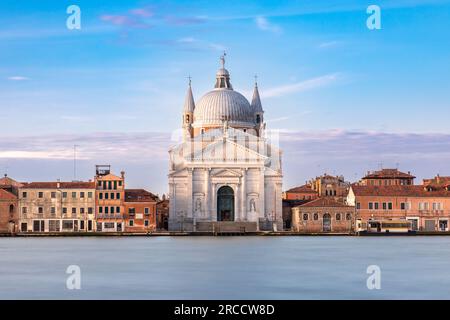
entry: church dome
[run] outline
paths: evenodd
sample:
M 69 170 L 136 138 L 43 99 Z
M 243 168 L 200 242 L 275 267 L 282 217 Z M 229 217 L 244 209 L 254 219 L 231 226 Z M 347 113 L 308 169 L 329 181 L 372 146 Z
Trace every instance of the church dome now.
M 255 126 L 253 111 L 251 106 L 247 99 L 241 94 L 231 89 L 226 89 L 221 88 L 210 91 L 206 94 L 197 102 L 194 114 L 194 127 L 214 125 L 222 125 L 224 120 L 227 120 L 230 126 L 236 126 L 251 127 Z
M 255 120 L 254 111 L 248 100 L 241 94 L 233 90 L 230 80 L 230 74 L 224 67 L 225 59 L 221 57 L 222 63 L 222 67 L 217 71 L 215 89 L 207 93 L 195 104 L 193 127 L 222 126 L 225 119 L 230 126 L 239 127 L 245 127 L 250 128 L 255 126 Z

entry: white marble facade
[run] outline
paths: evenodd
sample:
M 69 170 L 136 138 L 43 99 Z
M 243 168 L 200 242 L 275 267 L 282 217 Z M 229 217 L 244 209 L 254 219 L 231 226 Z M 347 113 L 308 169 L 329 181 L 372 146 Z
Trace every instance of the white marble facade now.
M 282 230 L 282 181 L 281 152 L 278 148 L 277 139 L 267 138 L 258 88 L 256 84 L 251 105 L 242 95 L 232 90 L 228 72 L 224 67 L 224 61 L 222 57 L 222 68 L 217 72 L 215 89 L 208 93 L 207 103 L 203 102 L 201 110 L 196 108 L 190 84 L 183 113 L 183 142 L 170 149 L 169 188 L 170 205 L 169 220 L 169 230 L 202 231 L 208 224 L 225 222 L 228 226 L 235 225 L 237 229 L 243 225 L 253 225 L 254 230 Z

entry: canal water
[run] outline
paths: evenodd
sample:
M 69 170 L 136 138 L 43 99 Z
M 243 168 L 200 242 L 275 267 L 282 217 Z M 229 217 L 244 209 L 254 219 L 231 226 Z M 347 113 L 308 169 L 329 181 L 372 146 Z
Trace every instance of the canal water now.
M 0 238 L 0 299 L 434 299 L 450 299 L 450 237 L 256 237 L 127 237 L 71 238 Z M 67 290 L 66 281 L 69 276 L 66 271 L 70 265 L 80 266 L 81 290 Z M 379 266 L 381 273 L 381 289 L 368 290 L 366 282 L 368 277 L 367 268 L 371 265 Z

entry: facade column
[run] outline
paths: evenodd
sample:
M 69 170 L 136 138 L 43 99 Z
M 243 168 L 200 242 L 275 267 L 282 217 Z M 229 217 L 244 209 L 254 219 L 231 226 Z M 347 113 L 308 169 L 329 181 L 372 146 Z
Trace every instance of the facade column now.
M 241 193 L 241 219 L 242 221 L 246 221 L 248 220 L 247 213 L 247 207 L 246 209 L 247 199 L 246 182 L 247 168 L 243 168 L 245 169 L 242 169 L 242 175 L 241 186 L 242 184 Z
M 205 168 L 205 179 L 204 183 L 205 183 L 204 190 L 205 198 L 204 209 L 205 215 L 208 217 L 206 218 L 210 218 L 210 191 L 210 168 Z
M 260 204 L 260 209 L 259 218 L 266 218 L 265 205 L 265 167 L 261 167 L 260 170 L 260 186 L 259 190 Z
M 193 220 L 193 224 L 195 223 L 195 219 L 193 209 L 193 169 L 188 167 L 187 172 L 188 170 L 187 193 L 187 208 L 186 217 L 194 219 Z

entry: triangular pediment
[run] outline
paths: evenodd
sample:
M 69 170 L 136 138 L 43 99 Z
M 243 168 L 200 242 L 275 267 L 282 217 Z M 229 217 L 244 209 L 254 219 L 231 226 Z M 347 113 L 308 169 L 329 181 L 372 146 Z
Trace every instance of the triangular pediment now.
M 227 139 L 221 139 L 205 146 L 185 156 L 185 160 L 193 162 L 260 162 L 264 163 L 269 158 L 261 154 L 242 145 L 236 143 Z
M 240 177 L 243 175 L 238 171 L 230 169 L 220 169 L 215 172 L 212 173 L 211 176 L 216 177 Z

